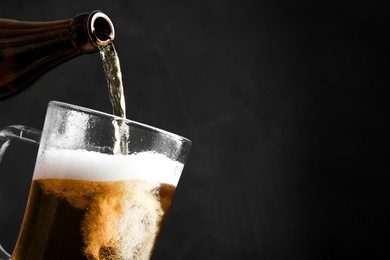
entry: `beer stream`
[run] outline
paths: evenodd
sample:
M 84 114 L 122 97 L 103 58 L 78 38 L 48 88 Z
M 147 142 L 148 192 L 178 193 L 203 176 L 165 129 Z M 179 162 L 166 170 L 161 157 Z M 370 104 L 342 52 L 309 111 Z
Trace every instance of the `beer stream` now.
M 119 58 L 114 46 L 112 42 L 107 45 L 100 48 L 100 56 L 101 56 L 107 82 L 110 100 L 113 108 L 113 113 L 114 115 L 122 118 L 126 118 L 126 113 L 125 100 L 123 86 L 122 75 L 121 71 Z M 115 130 L 114 150 L 114 154 L 128 154 L 128 144 L 127 146 L 128 134 L 129 134 L 127 125 L 121 121 L 114 120 L 113 122 Z

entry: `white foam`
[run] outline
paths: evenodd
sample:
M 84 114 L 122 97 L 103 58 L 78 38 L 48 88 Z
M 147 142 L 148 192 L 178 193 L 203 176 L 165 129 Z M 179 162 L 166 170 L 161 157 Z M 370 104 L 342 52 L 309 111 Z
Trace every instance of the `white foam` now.
M 33 178 L 36 179 L 46 179 L 50 178 L 95 181 L 112 181 L 137 179 L 162 183 L 167 183 L 176 186 L 178 182 L 183 168 L 183 164 L 172 160 L 163 155 L 151 152 L 145 152 L 129 155 L 110 155 L 82 150 L 53 150 L 43 152 L 37 162 Z

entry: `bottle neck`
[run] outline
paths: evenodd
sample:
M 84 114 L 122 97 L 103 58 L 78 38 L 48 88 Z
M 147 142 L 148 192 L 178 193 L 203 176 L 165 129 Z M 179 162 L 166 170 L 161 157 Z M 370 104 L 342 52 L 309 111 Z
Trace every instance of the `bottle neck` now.
M 98 11 L 88 14 L 81 14 L 72 19 L 46 22 L 27 22 L 4 19 L 0 19 L 0 99 L 6 96 L 9 97 L 17 93 L 31 85 L 32 83 L 49 70 L 59 65 L 84 53 L 92 53 L 97 51 L 102 47 L 110 43 L 114 38 L 114 28 L 109 18 L 104 14 Z
M 89 14 L 82 14 L 78 15 L 72 19 L 44 22 L 29 22 L 6 19 L 0 19 L 0 51 L 12 46 L 13 48 L 20 46 L 28 48 L 33 48 L 38 45 L 50 44 L 70 40 L 77 49 L 83 53 L 89 53 L 97 51 L 100 47 L 104 46 L 113 41 L 115 34 L 114 27 L 109 17 L 99 11 L 95 11 Z
M 90 14 L 83 14 L 79 15 L 72 19 L 69 28 L 69 34 L 74 44 L 81 52 L 85 53 L 89 53 L 97 51 L 100 48 L 108 44 L 113 40 L 115 36 L 115 32 L 114 27 L 109 17 L 103 13 L 99 11 L 95 11 Z

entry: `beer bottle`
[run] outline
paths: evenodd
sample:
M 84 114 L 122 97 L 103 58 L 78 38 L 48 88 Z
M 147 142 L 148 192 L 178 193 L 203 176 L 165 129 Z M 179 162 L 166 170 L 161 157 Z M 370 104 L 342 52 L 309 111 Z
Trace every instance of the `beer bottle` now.
M 0 19 L 0 100 L 18 93 L 28 87 L 46 72 L 59 65 L 82 54 L 96 52 L 99 48 L 108 44 L 114 39 L 114 28 L 112 23 L 108 16 L 99 11 L 95 11 L 89 14 L 81 14 L 76 16 L 72 19 L 42 22 L 42 21 L 37 22 L 19 21 L 7 19 Z

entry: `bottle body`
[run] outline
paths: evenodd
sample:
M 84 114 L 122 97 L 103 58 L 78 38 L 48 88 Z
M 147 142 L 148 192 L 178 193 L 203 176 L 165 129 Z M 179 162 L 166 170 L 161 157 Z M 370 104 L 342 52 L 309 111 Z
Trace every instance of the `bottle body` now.
M 47 22 L 27 22 L 4 19 L 0 19 L 0 99 L 16 94 L 30 86 L 34 82 L 49 70 L 67 61 L 85 53 L 92 53 L 98 50 L 100 45 L 104 45 L 113 39 L 113 27 L 111 22 L 107 16 L 99 12 L 79 15 L 72 19 Z M 96 39 L 96 32 L 101 34 Z

